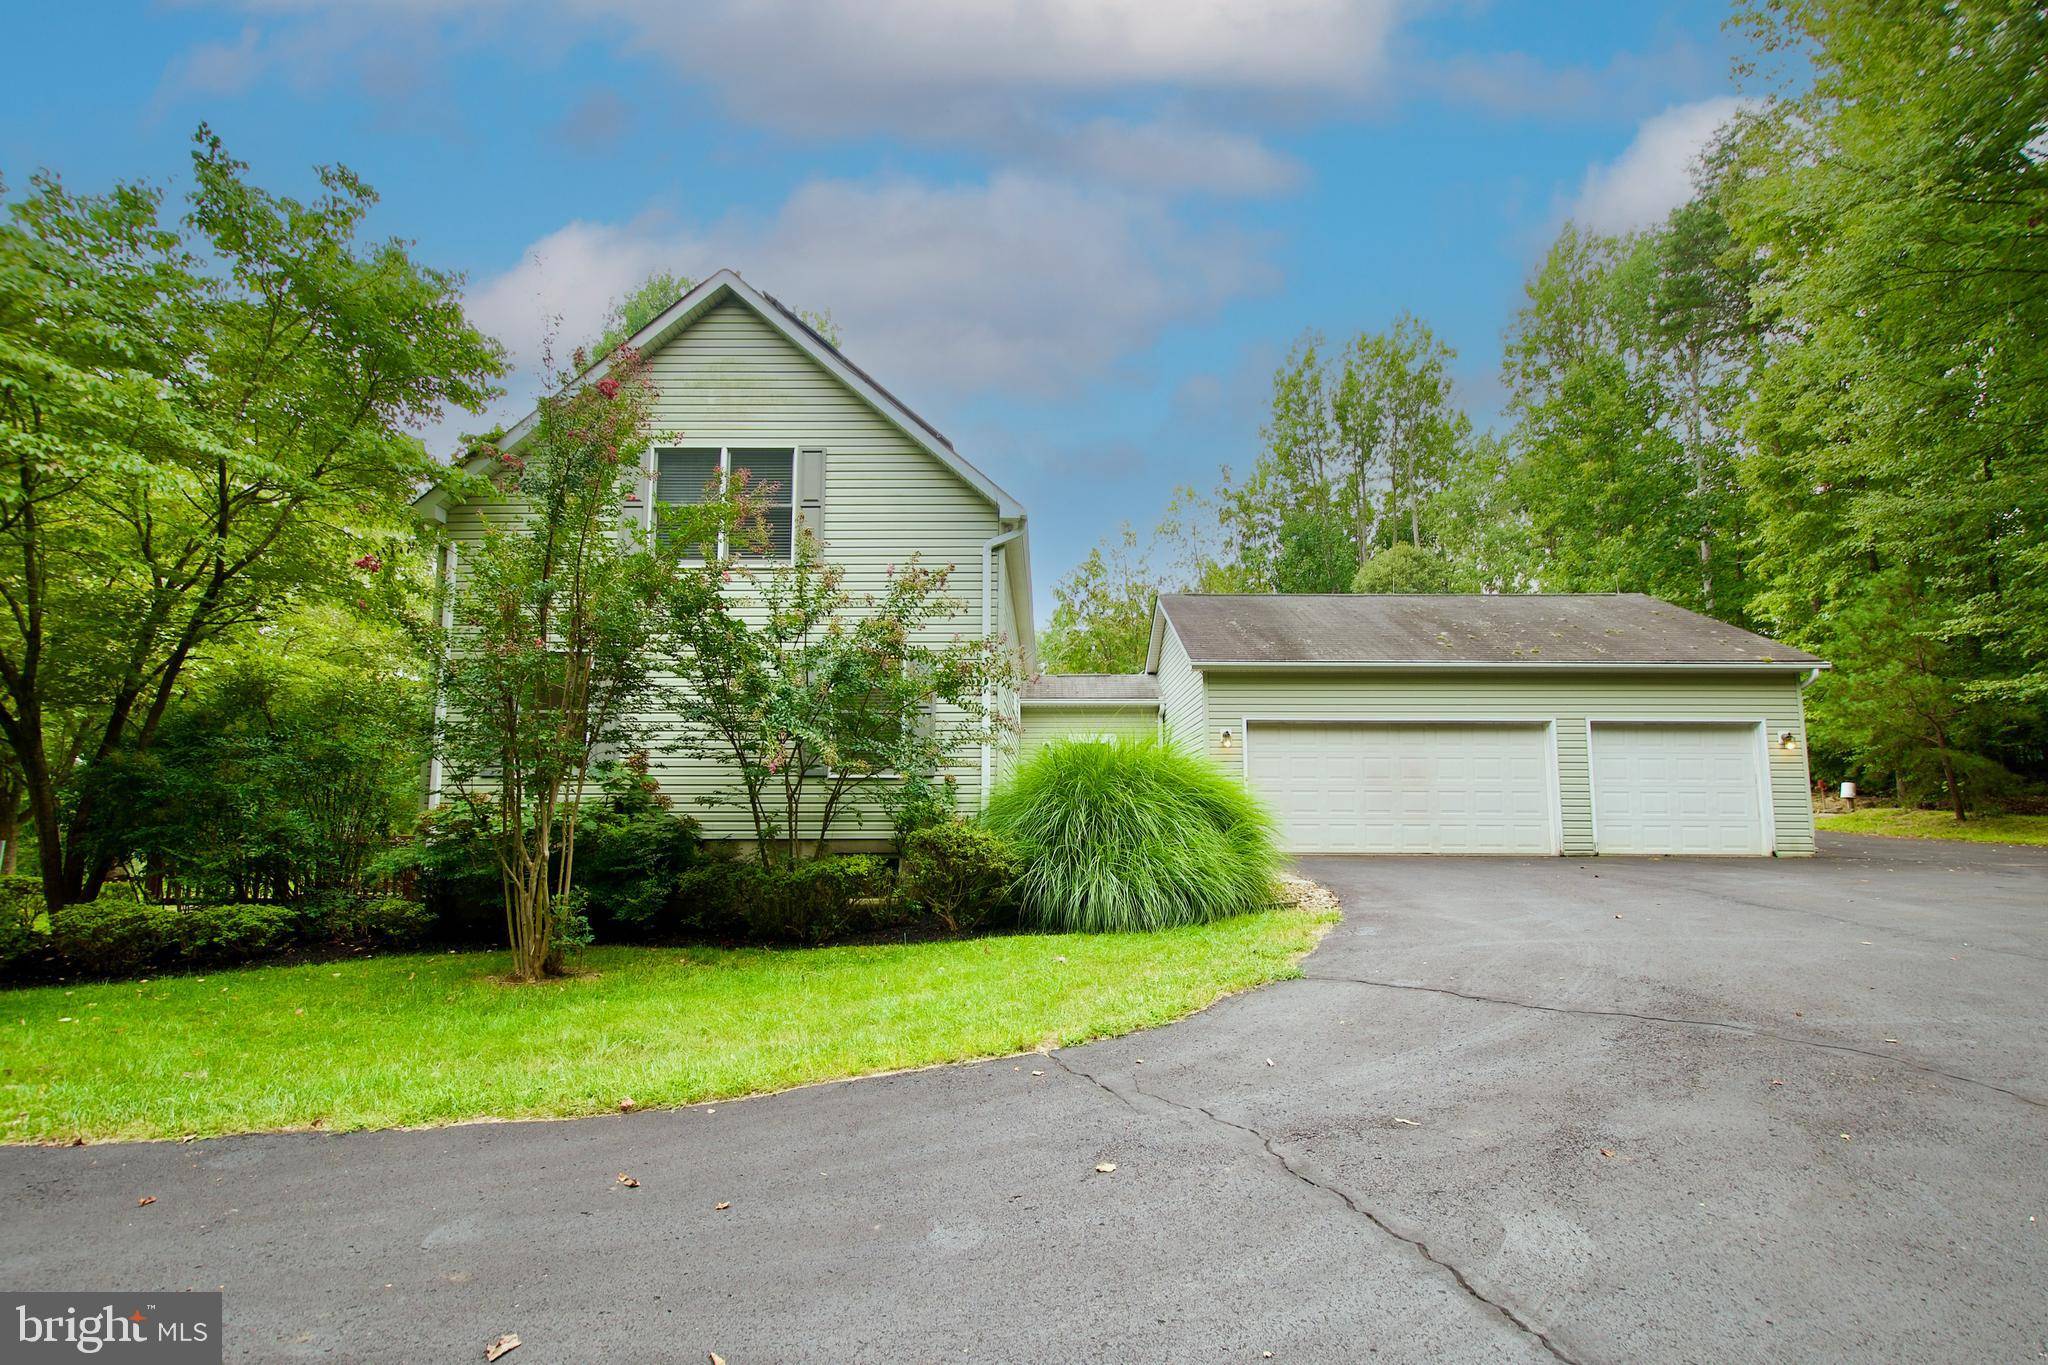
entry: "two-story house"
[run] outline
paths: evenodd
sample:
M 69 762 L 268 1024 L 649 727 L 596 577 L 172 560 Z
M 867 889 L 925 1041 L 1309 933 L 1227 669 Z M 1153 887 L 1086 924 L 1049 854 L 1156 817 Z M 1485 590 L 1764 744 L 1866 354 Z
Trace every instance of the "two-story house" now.
M 1025 508 L 925 420 L 780 303 L 728 270 L 698 285 L 629 340 L 646 358 L 660 397 L 656 425 L 674 439 L 647 452 L 646 484 L 655 500 L 698 497 L 714 471 L 744 469 L 788 492 L 772 506 L 774 553 L 787 555 L 800 526 L 810 527 L 856 594 L 881 590 L 890 567 L 912 556 L 949 566 L 960 612 L 936 632 L 999 635 L 1015 643 L 1029 682 L 1004 705 L 1020 720 L 1019 738 L 955 754 L 950 769 L 964 811 L 977 810 L 1015 758 L 1055 736 L 1147 733 L 1208 753 L 1270 801 L 1292 852 L 1806 854 L 1813 848 L 1801 689 L 1826 663 L 1776 642 L 1642 595 L 1514 596 L 1167 596 L 1157 605 L 1147 670 L 1128 676 L 1038 676 Z M 742 808 L 703 800 L 731 783 L 719 764 L 655 750 L 651 772 L 714 839 L 752 836 Z M 463 551 L 512 506 L 453 497 L 438 487 L 420 498 L 420 513 L 446 525 L 441 573 L 460 575 Z M 870 813 L 834 827 L 851 841 L 881 838 L 887 827 Z M 500 445 L 514 451 L 535 420 L 529 416 Z

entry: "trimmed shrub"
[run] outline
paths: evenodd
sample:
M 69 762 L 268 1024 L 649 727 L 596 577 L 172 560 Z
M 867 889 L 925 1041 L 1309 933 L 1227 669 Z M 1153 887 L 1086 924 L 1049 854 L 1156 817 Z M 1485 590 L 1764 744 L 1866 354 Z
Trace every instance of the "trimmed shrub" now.
M 52 941 L 59 956 L 68 968 L 93 975 L 119 975 L 154 966 L 164 960 L 180 937 L 175 920 L 179 913 L 174 907 L 151 905 L 131 900 L 111 899 L 64 906 L 52 915 Z
M 47 936 L 35 931 L 19 915 L 9 912 L 0 914 L 0 977 L 12 977 L 20 973 L 47 948 Z
M 814 859 L 787 870 L 727 856 L 710 859 L 680 875 L 674 936 L 765 942 L 816 944 L 883 931 L 900 924 L 890 868 L 885 860 L 868 854 Z
M 227 904 L 183 907 L 169 912 L 175 917 L 172 963 L 188 965 L 221 965 L 242 963 L 279 953 L 298 942 L 301 914 L 297 907 L 265 904 Z
M 103 898 L 95 902 L 65 906 L 54 917 L 51 934 L 54 947 L 67 968 L 91 975 L 117 975 L 152 968 L 235 964 L 278 952 L 295 942 L 301 913 L 293 907 L 255 904 L 178 907 L 146 904 L 127 899 Z
M 1050 742 L 1023 763 L 1007 786 L 995 793 L 983 818 L 991 829 L 1015 842 L 1025 862 L 1016 891 L 1025 922 L 1061 932 L 1148 930 L 1213 920 L 1272 905 L 1274 880 L 1282 865 L 1269 812 L 1244 786 L 1205 758 L 1147 738 Z
M 915 830 L 904 838 L 900 874 L 901 893 L 948 933 L 971 932 L 982 926 L 1000 906 L 1024 867 L 1016 848 L 1007 838 L 980 824 L 955 818 Z
M 419 944 L 433 930 L 433 913 L 421 903 L 396 896 L 359 897 L 337 894 L 318 898 L 301 908 L 300 936 L 306 944 L 331 946 L 362 951 L 394 951 Z
M 40 877 L 31 875 L 11 875 L 0 877 L 0 920 L 17 921 L 22 929 L 31 930 L 45 909 L 45 901 Z

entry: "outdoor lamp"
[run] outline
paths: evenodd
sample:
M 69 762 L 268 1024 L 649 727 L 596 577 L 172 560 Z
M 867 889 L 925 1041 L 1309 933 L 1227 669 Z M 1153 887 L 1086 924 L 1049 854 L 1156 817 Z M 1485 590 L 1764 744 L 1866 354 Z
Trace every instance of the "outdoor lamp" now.
M 1781 733 L 1781 748 L 1788 752 L 1796 750 L 1797 744 L 1794 732 L 1788 731 Z
M 1233 733 L 1230 729 L 1226 728 L 1221 733 L 1221 746 L 1223 750 L 1227 752 L 1232 749 L 1234 742 L 1234 737 Z

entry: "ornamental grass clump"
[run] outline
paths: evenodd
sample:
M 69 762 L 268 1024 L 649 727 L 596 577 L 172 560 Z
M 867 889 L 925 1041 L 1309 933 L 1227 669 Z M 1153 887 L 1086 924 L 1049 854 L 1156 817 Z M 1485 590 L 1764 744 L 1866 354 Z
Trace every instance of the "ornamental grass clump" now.
M 1206 759 L 1148 739 L 1054 741 L 1025 761 L 1008 785 L 993 796 L 985 817 L 988 827 L 1016 842 L 1025 864 L 1016 889 L 1025 922 L 1048 930 L 1090 932 L 1151 930 L 1214 920 L 1274 905 L 1274 883 L 1281 866 L 1271 815 L 1249 791 Z

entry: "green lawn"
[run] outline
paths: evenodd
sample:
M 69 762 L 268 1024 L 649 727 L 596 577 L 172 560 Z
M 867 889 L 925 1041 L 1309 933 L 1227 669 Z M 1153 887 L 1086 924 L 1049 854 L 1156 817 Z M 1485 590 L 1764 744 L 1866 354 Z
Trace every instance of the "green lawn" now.
M 809 1082 L 1067 1044 L 1169 1022 L 1232 992 L 1296 974 L 1295 964 L 1337 916 L 1284 910 L 1149 934 L 1014 936 L 923 944 L 794 950 L 598 948 L 581 955 L 577 977 L 530 988 L 504 984 L 505 954 L 404 955 L 327 964 L 220 971 L 201 976 L 0 991 L 1 1137 L 16 1142 L 160 1138 L 319 1126 L 331 1130 L 611 1112 L 626 1095 L 645 1108 L 766 1092 Z
M 2048 815 L 1985 815 L 1958 822 L 1950 812 L 1878 807 L 1848 813 L 1817 816 L 1820 827 L 1828 832 L 2020 844 L 2048 845 Z

